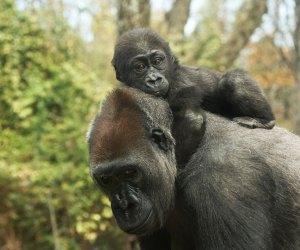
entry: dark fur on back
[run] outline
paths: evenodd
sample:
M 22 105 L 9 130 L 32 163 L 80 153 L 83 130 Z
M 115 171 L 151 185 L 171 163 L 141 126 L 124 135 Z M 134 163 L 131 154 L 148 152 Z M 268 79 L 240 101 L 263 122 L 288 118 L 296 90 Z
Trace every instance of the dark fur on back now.
M 140 239 L 143 250 L 166 249 L 193 250 L 202 249 L 221 250 L 255 250 L 259 249 L 300 250 L 300 138 L 281 128 L 266 130 L 261 129 L 249 130 L 223 118 L 207 113 L 206 128 L 197 151 L 183 169 L 179 169 L 176 181 L 176 202 L 175 209 L 170 212 L 169 218 L 164 228 L 153 234 Z
M 300 249 L 300 138 L 281 128 L 275 128 L 271 130 L 256 129 L 250 130 L 243 128 L 232 122 L 208 113 L 206 123 L 206 130 L 197 151 L 190 160 L 185 169 L 181 170 L 177 178 L 178 191 L 180 195 L 178 203 L 180 210 L 184 211 L 190 223 L 195 223 L 195 217 L 197 222 L 197 233 L 189 231 L 191 237 L 199 249 Z M 192 208 L 186 211 L 186 207 Z

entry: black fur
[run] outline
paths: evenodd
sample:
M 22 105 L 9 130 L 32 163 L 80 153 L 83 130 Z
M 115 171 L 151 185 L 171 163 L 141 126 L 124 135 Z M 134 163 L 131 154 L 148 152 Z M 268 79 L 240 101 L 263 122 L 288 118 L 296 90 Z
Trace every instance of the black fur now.
M 170 136 L 172 119 L 166 101 L 129 88 L 124 88 L 112 94 L 102 109 L 102 113 L 93 123 L 89 135 L 91 174 L 111 200 L 114 214 L 121 228 L 126 232 L 136 234 L 139 238 L 142 250 L 196 250 L 200 249 L 211 250 L 276 250 L 300 250 L 300 138 L 280 128 L 269 130 L 260 129 L 250 130 L 224 118 L 205 112 L 205 125 L 197 151 L 182 169 L 176 167 L 173 141 Z M 128 123 L 134 119 L 137 125 L 134 131 L 134 138 L 126 144 L 128 137 Z M 107 137 L 107 142 L 118 143 L 116 146 L 122 145 L 123 149 L 112 147 L 102 140 Z M 109 176 L 111 180 L 110 185 L 103 185 L 101 178 Z M 128 169 L 135 169 L 135 175 L 125 173 Z M 147 220 L 143 220 L 150 210 L 151 217 Z M 107 157 L 113 155 L 109 158 L 103 158 L 103 151 Z M 116 136 L 114 127 L 119 130 Z M 168 146 L 160 147 L 162 142 Z M 154 130 L 156 139 L 152 139 Z M 121 98 L 126 95 L 132 98 Z M 122 216 L 128 219 L 122 221 Z
M 196 150 L 199 140 L 199 135 L 203 132 L 198 130 L 199 125 L 203 122 L 202 114 L 197 112 L 202 109 L 227 117 L 234 120 L 241 125 L 252 128 L 262 128 L 271 129 L 275 124 L 275 119 L 270 106 L 257 83 L 242 71 L 236 70 L 223 74 L 203 68 L 198 68 L 180 65 L 169 47 L 168 43 L 161 38 L 157 33 L 150 29 L 135 29 L 124 34 L 116 43 L 114 56 L 112 62 L 115 69 L 117 79 L 129 86 L 140 89 L 145 92 L 156 96 L 160 96 L 167 99 L 172 109 L 175 121 L 174 125 L 175 127 L 173 132 L 179 145 L 176 149 L 177 160 L 180 165 L 184 165 L 190 157 Z M 178 150 L 186 152 L 183 157 L 179 157 Z M 156 64 L 155 57 L 162 61 L 160 64 Z M 137 67 L 142 64 L 143 70 Z M 186 122 L 181 120 L 186 118 Z

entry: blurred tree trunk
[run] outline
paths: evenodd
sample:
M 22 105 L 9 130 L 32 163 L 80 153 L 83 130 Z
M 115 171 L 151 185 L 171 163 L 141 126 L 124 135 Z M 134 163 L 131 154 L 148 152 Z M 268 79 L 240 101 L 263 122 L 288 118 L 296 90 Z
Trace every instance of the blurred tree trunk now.
M 118 0 L 117 4 L 118 12 L 117 18 L 118 18 L 117 22 L 118 30 L 118 36 L 119 36 L 125 32 L 136 27 L 148 27 L 150 22 L 150 18 L 151 10 L 150 0 Z
M 151 7 L 150 0 L 118 0 L 117 4 L 118 14 L 118 18 L 117 22 L 118 28 L 118 34 L 119 36 L 123 33 L 133 28 L 138 27 L 148 27 L 150 23 Z M 166 21 L 168 29 L 171 35 L 179 35 L 183 36 L 184 32 L 184 27 L 189 17 L 189 15 L 191 0 L 176 0 L 173 5 L 171 9 L 165 16 Z
M 294 34 L 294 45 L 295 49 L 294 60 L 294 70 L 295 84 L 293 94 L 292 109 L 292 113 L 294 124 L 294 132 L 299 135 L 300 135 L 300 0 L 295 0 L 296 5 L 295 6 L 295 20 L 296 24 Z
M 168 13 L 167 12 L 165 17 L 167 22 L 167 26 L 170 34 L 173 35 L 182 35 L 183 37 L 185 24 L 186 24 L 189 17 L 190 8 L 191 0 L 176 0 L 173 5 L 170 11 Z
M 256 28 L 260 26 L 262 20 L 262 16 L 266 13 L 267 7 L 267 0 L 245 0 L 241 7 L 237 12 L 237 17 L 236 15 L 233 31 L 225 42 L 216 53 L 215 60 L 219 66 L 218 65 L 219 69 L 223 71 L 231 67 L 238 56 L 240 52 L 247 44 L 251 36 L 255 32 Z

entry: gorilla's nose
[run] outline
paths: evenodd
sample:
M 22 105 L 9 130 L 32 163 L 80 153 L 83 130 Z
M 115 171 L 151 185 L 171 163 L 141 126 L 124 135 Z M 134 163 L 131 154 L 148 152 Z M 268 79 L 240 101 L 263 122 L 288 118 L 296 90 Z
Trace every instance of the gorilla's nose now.
M 118 195 L 118 193 L 115 197 L 115 208 L 120 209 L 124 211 L 133 209 L 135 206 L 137 202 L 137 201 L 134 195 L 130 195 L 127 197 L 122 195 Z
M 155 75 L 149 75 L 146 79 L 146 86 L 149 88 L 153 89 L 159 87 L 160 82 L 162 81 L 162 77 Z
M 117 201 L 119 206 L 122 210 L 126 210 L 127 209 L 129 204 L 127 200 L 125 199 L 120 199 Z

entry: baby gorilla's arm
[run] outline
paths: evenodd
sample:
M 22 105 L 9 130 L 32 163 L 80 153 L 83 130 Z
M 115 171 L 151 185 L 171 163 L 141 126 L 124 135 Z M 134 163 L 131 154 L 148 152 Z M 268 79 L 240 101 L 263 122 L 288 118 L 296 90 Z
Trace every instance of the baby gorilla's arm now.
M 184 112 L 173 113 L 174 117 L 174 121 L 172 131 L 173 136 L 176 140 L 176 146 L 175 151 L 177 163 L 179 168 L 185 166 L 185 165 L 196 151 L 198 147 L 200 141 L 204 133 L 205 129 L 205 118 L 204 113 L 197 111 L 187 110 Z
M 224 115 L 231 118 L 238 123 L 243 126 L 251 128 L 261 128 L 270 129 L 274 127 L 275 123 L 275 119 L 272 110 L 261 89 L 257 83 L 249 75 L 244 72 L 239 70 L 234 70 L 236 71 L 231 71 L 223 75 L 217 85 L 216 90 L 216 96 L 220 103 L 220 106 L 223 111 Z

